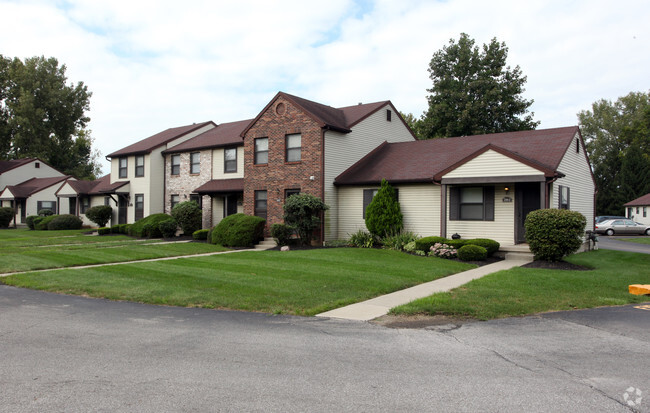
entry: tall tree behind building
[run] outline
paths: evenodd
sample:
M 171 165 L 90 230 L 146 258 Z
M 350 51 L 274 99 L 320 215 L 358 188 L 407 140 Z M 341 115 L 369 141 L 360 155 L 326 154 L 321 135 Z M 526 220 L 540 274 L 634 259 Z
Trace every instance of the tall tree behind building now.
M 16 159 L 28 157 L 37 157 L 64 173 L 73 175 L 78 178 L 94 178 L 99 171 L 98 153 L 92 151 L 92 137 L 86 128 L 90 119 L 85 114 L 89 107 L 89 101 L 91 94 L 82 82 L 67 85 L 66 66 L 59 64 L 56 58 L 35 57 L 27 58 L 24 62 L 17 58 L 11 59 L 0 55 L 0 159 Z

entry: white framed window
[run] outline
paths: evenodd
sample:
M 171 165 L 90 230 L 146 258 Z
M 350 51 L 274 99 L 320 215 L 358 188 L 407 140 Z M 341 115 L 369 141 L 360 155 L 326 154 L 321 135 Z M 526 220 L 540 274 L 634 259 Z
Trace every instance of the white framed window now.
M 200 172 L 200 152 L 195 152 L 190 154 L 190 173 L 193 174 L 199 174 Z
M 301 162 L 301 134 L 290 134 L 286 136 L 285 142 L 286 148 L 286 162 Z

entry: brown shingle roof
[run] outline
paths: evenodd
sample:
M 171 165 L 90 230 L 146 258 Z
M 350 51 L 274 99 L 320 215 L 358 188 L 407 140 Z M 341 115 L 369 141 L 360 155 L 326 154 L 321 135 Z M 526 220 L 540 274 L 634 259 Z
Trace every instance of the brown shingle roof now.
M 240 135 L 253 119 L 239 121 L 219 124 L 216 128 L 211 129 L 187 141 L 163 151 L 163 153 L 176 153 L 202 149 L 236 145 L 243 145 L 243 141 Z
M 159 133 L 139 141 L 133 144 L 107 155 L 107 157 L 111 158 L 119 156 L 123 156 L 137 154 L 149 153 L 154 149 L 186 134 L 194 131 L 210 124 L 217 126 L 211 121 L 168 129 Z
M 68 176 L 41 178 L 32 178 L 17 185 L 10 185 L 5 188 L 9 189 L 14 196 L 14 198 L 27 198 L 33 194 L 41 191 L 51 186 L 70 178 L 69 174 Z
M 515 158 L 545 172 L 557 171 L 559 164 L 579 129 L 575 126 L 571 127 L 460 137 L 385 144 L 349 168 L 336 178 L 335 183 L 339 185 L 368 184 L 377 184 L 384 178 L 393 183 L 408 182 L 432 182 L 442 171 L 448 171 L 462 161 L 466 161 L 479 154 L 489 145 L 493 149 L 497 148 L 503 153 L 513 154 Z
M 650 205 L 650 193 L 647 194 L 642 196 L 636 199 L 625 204 L 623 205 L 626 206 L 646 206 Z
M 207 182 L 194 190 L 194 192 L 201 194 L 217 193 L 232 192 L 239 192 L 243 191 L 244 187 L 244 178 L 239 178 L 237 179 L 224 179 L 212 180 Z
M 29 163 L 29 162 L 37 160 L 36 158 L 25 158 L 21 159 L 12 160 L 4 161 L 0 161 L 0 174 L 25 164 Z

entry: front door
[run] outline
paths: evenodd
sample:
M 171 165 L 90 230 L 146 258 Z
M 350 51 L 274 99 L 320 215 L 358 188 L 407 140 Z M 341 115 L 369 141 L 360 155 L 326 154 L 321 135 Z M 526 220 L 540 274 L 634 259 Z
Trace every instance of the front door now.
M 225 212 L 225 216 L 227 216 L 232 215 L 237 213 L 237 204 L 238 198 L 237 194 L 230 194 L 225 197 L 226 205 Z
M 526 242 L 525 235 L 525 228 L 524 224 L 528 213 L 541 208 L 540 183 L 535 182 L 533 183 L 517 183 L 515 186 L 515 213 L 516 217 L 515 226 L 515 243 L 522 243 Z
M 21 223 L 25 223 L 26 221 L 26 201 L 27 200 L 23 199 L 19 201 L 18 202 L 21 211 L 20 216 L 21 214 Z
M 69 200 L 69 214 L 74 215 L 76 215 L 76 210 L 77 198 L 75 197 L 70 197 Z
M 128 201 L 126 197 L 122 195 L 118 195 L 118 224 L 126 224 L 127 222 L 127 211 Z

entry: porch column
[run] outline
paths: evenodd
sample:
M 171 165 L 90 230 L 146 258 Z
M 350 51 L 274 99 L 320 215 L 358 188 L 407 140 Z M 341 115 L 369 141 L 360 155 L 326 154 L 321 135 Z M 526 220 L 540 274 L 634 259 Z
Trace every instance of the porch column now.
M 446 227 L 447 205 L 447 185 L 442 183 L 441 188 L 441 207 L 440 236 L 446 238 Z
M 545 182 L 541 182 L 540 185 L 540 209 L 545 209 L 547 204 L 547 193 L 546 188 L 547 186 Z

